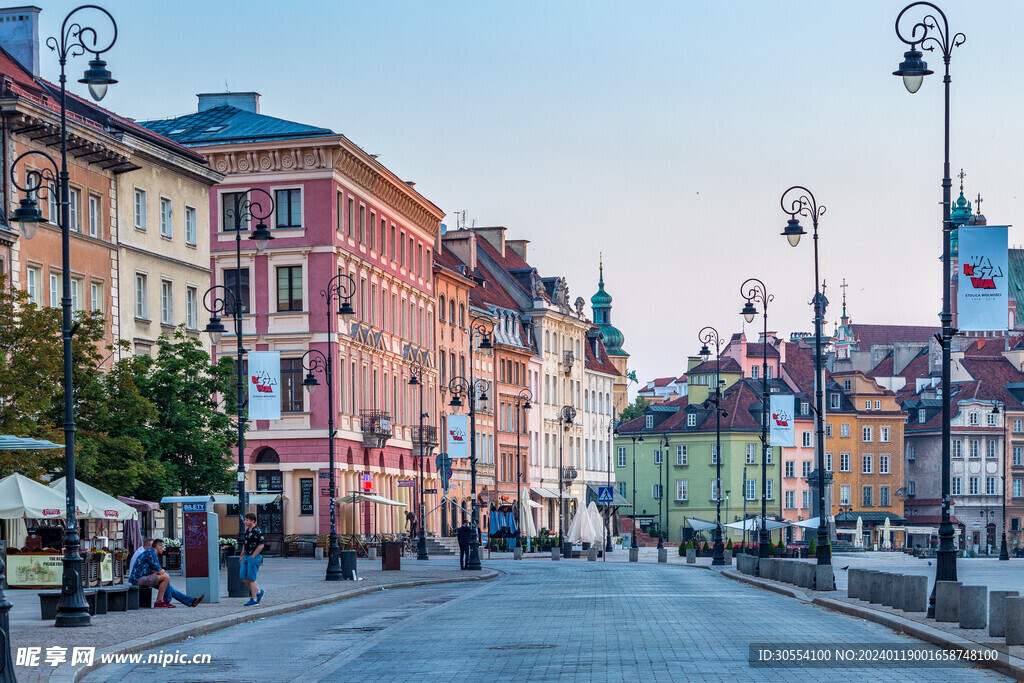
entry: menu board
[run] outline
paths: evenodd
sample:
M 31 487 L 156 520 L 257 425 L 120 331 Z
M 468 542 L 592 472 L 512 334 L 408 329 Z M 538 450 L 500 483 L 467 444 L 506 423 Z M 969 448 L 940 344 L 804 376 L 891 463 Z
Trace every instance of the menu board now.
M 314 479 L 310 478 L 302 478 L 300 481 L 300 516 L 309 516 L 314 514 Z

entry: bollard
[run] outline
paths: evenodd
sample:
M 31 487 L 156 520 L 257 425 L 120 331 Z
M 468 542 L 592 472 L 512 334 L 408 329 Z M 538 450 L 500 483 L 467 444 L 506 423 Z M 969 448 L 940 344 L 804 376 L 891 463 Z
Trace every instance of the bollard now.
M 812 565 L 814 573 L 814 590 L 819 591 L 835 591 L 835 577 L 832 565 Z
M 872 574 L 870 586 L 869 601 L 872 604 L 881 604 L 885 587 L 889 576 L 884 572 L 879 571 Z
M 779 575 L 779 570 L 780 560 L 773 558 L 764 558 L 760 560 L 762 577 L 763 578 L 771 580 L 778 581 Z
M 959 593 L 959 600 L 958 613 L 960 627 L 966 629 L 984 629 L 987 625 L 987 586 L 961 586 Z
M 814 570 L 816 565 L 805 562 L 795 562 L 797 569 L 796 584 L 802 587 L 809 588 L 813 588 L 814 580 Z
M 631 547 L 629 550 L 629 555 L 628 562 L 638 562 L 639 556 L 639 548 L 635 548 Z
M 592 545 L 588 548 L 587 553 L 587 560 L 590 562 L 596 562 L 597 560 L 598 550 L 597 546 Z
M 1004 598 L 1005 630 L 1005 641 L 1007 645 L 1024 645 L 1024 597 L 1013 596 Z
M 989 636 L 996 637 L 1000 637 L 1005 636 L 1006 631 L 1005 610 L 1005 599 L 1009 597 L 1015 597 L 1019 596 L 1019 591 L 1001 590 L 997 590 L 989 592 Z
M 686 550 L 686 564 L 696 564 L 696 550 L 691 548 Z
M 936 581 L 935 620 L 938 622 L 959 622 L 959 594 L 962 583 L 954 581 Z
M 561 558 L 561 549 L 558 547 L 551 547 L 551 559 L 554 561 L 559 561 Z
M 725 564 L 731 565 L 733 556 L 731 550 L 727 549 L 723 551 L 724 553 Z
M 897 579 L 898 575 L 894 573 L 886 573 L 886 579 L 883 585 L 882 601 L 882 605 L 891 607 L 893 603 L 893 594 L 896 588 Z
M 667 563 L 667 559 L 668 555 L 667 552 L 667 548 L 658 549 L 658 560 L 657 558 L 658 563 Z
M 874 580 L 874 575 L 878 573 L 878 570 L 864 570 L 860 579 L 859 600 L 870 601 L 871 588 Z
M 357 551 L 353 550 L 340 550 L 340 560 L 342 568 L 342 576 L 344 580 L 357 580 Z
M 926 612 L 928 600 L 928 577 L 919 575 L 909 575 L 904 577 L 903 585 L 905 592 L 903 597 L 902 610 L 905 612 Z
M 895 610 L 902 610 L 906 593 L 906 582 L 907 576 L 900 574 L 894 575 L 892 594 L 891 607 Z
M 848 569 L 847 594 L 849 598 L 860 598 L 862 579 L 863 581 L 864 570 L 860 569 Z

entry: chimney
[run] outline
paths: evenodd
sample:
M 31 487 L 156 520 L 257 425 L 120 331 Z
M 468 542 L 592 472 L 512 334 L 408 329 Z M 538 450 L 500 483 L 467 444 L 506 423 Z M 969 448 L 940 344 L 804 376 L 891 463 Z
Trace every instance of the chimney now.
M 38 17 L 41 9 L 33 5 L 0 9 L 0 45 L 25 68 L 34 76 L 39 76 L 39 53 L 40 49 Z
M 529 240 L 522 239 L 518 240 L 506 240 L 506 247 L 511 249 L 515 253 L 524 261 L 527 261 L 527 245 L 529 244 Z
M 197 95 L 199 101 L 198 112 L 203 112 L 224 105 L 228 105 L 244 111 L 258 114 L 260 93 L 255 92 L 226 92 L 222 93 L 201 93 Z
M 490 227 L 474 228 L 474 231 L 489 242 L 498 252 L 503 258 L 505 255 L 505 241 L 504 236 L 506 228 L 498 226 L 499 227 Z

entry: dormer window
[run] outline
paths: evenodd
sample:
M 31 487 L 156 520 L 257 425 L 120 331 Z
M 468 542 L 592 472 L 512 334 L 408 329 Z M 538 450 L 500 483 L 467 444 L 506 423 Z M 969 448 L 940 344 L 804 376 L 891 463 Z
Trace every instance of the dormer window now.
M 689 413 L 687 416 L 687 427 L 696 427 L 696 413 Z
M 922 408 L 918 410 L 918 423 L 921 424 L 926 423 L 927 419 L 926 409 Z
M 830 409 L 837 410 L 840 408 L 840 395 L 837 393 L 831 393 L 830 396 Z
M 851 380 L 849 379 L 844 379 L 843 382 L 843 386 L 845 391 L 850 391 L 851 387 Z
M 804 415 L 808 415 L 809 413 L 809 403 L 805 401 L 801 403 L 801 414 Z
M 645 429 L 652 429 L 654 425 L 653 424 L 654 419 L 652 415 L 645 415 Z
M 969 425 L 974 426 L 979 425 L 979 414 L 976 412 L 969 412 Z

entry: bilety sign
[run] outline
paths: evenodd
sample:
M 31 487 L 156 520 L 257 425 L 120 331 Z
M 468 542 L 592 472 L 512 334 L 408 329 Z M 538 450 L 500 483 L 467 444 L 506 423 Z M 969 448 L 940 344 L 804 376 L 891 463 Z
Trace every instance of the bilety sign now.
M 771 446 L 794 447 L 794 395 L 771 395 L 770 400 L 770 417 L 769 421 L 770 433 L 769 437 Z
M 280 352 L 275 351 L 248 352 L 248 419 L 253 420 L 277 420 L 281 418 Z
M 449 415 L 447 419 L 447 433 L 448 447 L 447 451 L 450 458 L 469 458 L 469 449 L 468 416 L 464 415 Z
M 959 265 L 957 296 L 957 328 L 962 331 L 989 331 L 1006 330 L 1008 326 L 1008 289 L 1007 285 L 1008 261 L 1008 226 L 987 226 L 965 226 L 958 229 L 958 243 Z

